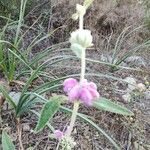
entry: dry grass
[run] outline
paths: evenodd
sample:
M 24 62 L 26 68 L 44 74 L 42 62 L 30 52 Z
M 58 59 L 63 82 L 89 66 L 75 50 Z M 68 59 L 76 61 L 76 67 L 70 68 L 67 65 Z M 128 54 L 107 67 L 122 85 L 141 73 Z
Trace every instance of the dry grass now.
M 94 40 L 95 48 L 98 50 L 105 50 L 106 41 L 108 40 L 110 36 L 112 36 L 112 40 L 110 44 L 113 46 L 113 44 L 118 36 L 122 32 L 124 28 L 132 25 L 132 29 L 131 30 L 143 24 L 144 9 L 136 2 L 136 0 L 131 1 L 127 1 L 121 0 L 118 5 L 114 5 L 116 4 L 111 0 L 103 1 L 105 0 L 95 0 L 92 6 L 88 11 L 87 15 L 85 17 L 85 27 L 91 29 L 94 36 Z M 60 2 L 53 8 L 54 11 L 53 16 L 51 19 L 55 28 L 59 27 L 64 24 L 64 28 L 60 31 L 62 32 L 61 37 L 60 37 L 55 41 L 63 41 L 64 39 L 68 39 L 69 35 L 69 33 L 77 27 L 77 23 L 70 20 L 68 20 L 71 16 L 76 7 L 74 7 L 77 2 L 81 2 L 82 1 L 70 0 L 72 1 L 65 0 Z M 145 32 L 146 29 L 143 28 L 144 31 L 139 30 L 141 31 L 136 36 L 134 35 L 125 43 L 134 44 L 129 42 L 131 41 L 135 43 L 141 41 L 147 37 L 147 31 Z

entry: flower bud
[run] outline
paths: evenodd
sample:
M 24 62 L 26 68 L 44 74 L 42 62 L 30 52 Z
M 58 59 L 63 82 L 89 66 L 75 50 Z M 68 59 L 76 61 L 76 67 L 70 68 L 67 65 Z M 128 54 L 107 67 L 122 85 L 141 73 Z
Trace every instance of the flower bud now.
M 66 92 L 69 92 L 74 86 L 78 84 L 78 81 L 76 79 L 72 78 L 69 78 L 65 80 L 63 84 L 64 88 L 65 93 Z
M 54 136 L 55 138 L 60 140 L 61 139 L 63 138 L 64 134 L 63 132 L 59 130 L 55 130 L 54 132 Z
M 80 45 L 84 48 L 85 48 L 89 47 L 93 45 L 92 43 L 93 37 L 92 39 L 91 31 L 89 30 L 77 30 L 71 33 L 70 43 L 72 44 L 76 44 Z

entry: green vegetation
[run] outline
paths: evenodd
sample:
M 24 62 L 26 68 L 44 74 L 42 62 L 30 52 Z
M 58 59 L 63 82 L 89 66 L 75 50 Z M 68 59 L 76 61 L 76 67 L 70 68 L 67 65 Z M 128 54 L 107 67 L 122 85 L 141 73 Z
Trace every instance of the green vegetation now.
M 128 149 L 138 146 L 131 142 L 133 137 L 136 143 L 141 142 L 144 133 L 138 134 L 137 128 L 140 127 L 139 121 L 142 117 L 138 117 L 137 107 L 137 103 L 145 105 L 147 101 L 146 95 L 149 91 L 149 83 L 148 79 L 149 63 L 142 62 L 138 67 L 134 67 L 140 63 L 139 59 L 145 57 L 142 61 L 147 61 L 146 57 L 149 57 L 150 41 L 148 29 L 150 25 L 150 4 L 149 0 L 135 1 L 128 3 L 123 0 L 115 1 L 116 5 L 114 7 L 114 0 L 111 4 L 113 8 L 109 11 L 101 25 L 95 27 L 95 23 L 92 19 L 97 18 L 95 10 L 105 2 L 98 2 L 91 0 L 85 0 L 81 5 L 77 5 L 76 9 L 76 13 L 74 13 L 75 4 L 67 1 L 65 2 L 43 1 L 37 0 L 33 1 L 29 0 L 0 0 L 0 82 L 0 135 L 1 142 L 0 145 L 4 150 L 12 150 L 17 149 L 24 150 L 41 148 L 37 148 L 40 142 L 38 138 L 33 141 L 28 141 L 24 144 L 24 134 L 23 125 L 24 119 L 29 115 L 27 119 L 27 124 L 33 123 L 32 127 L 28 131 L 34 138 L 42 133 L 46 133 L 48 141 L 52 140 L 55 144 L 54 149 L 62 148 L 70 150 L 75 146 L 81 146 L 78 144 L 78 135 L 74 138 L 73 126 L 75 129 L 84 124 L 85 130 L 87 125 L 90 129 L 90 134 L 97 138 L 95 142 L 100 141 L 103 143 L 98 143 L 101 148 L 121 150 L 125 148 L 124 139 L 120 139 L 122 135 L 119 130 L 125 129 L 127 135 L 131 135 L 128 140 Z M 121 5 L 132 5 L 136 3 L 140 5 L 145 14 L 137 24 L 127 23 L 125 17 L 119 14 L 121 10 L 117 12 L 117 9 L 123 9 Z M 74 88 L 73 86 L 69 89 L 68 93 L 63 89 L 65 79 L 75 79 L 79 80 L 80 90 L 73 92 L 78 92 L 77 100 L 70 100 L 70 91 Z M 62 130 L 63 138 L 59 139 L 55 137 L 55 131 L 60 128 Z M 131 77 L 131 74 L 137 78 L 136 83 L 123 79 L 126 77 Z M 92 100 L 91 96 L 98 98 L 93 101 L 91 105 L 86 105 L 87 99 Z M 147 140 L 144 136 L 142 148 L 146 149 L 149 145 L 147 144 Z M 134 93 L 144 97 L 146 101 L 134 100 L 137 98 Z M 130 65 L 132 57 L 138 58 L 136 65 Z M 15 142 L 11 136 L 12 132 L 16 135 L 19 143 Z M 42 150 L 48 148 L 47 144 L 42 144 Z M 84 86 L 88 91 L 79 93 Z M 100 59 L 103 54 L 107 54 L 107 58 Z M 130 100 L 122 98 L 128 94 Z M 11 118 L 10 122 L 6 119 L 6 115 Z M 95 97 L 97 91 L 101 95 Z M 115 22 L 117 17 L 122 19 Z M 4 112 L 4 109 L 8 103 L 8 107 Z M 81 137 L 86 133 L 79 133 Z M 11 127 L 7 130 L 6 124 Z M 64 7 L 68 12 L 63 12 Z M 72 13 L 75 20 L 71 19 Z M 79 18 L 79 25 L 76 23 Z M 83 25 L 83 15 L 85 20 Z M 74 105 L 72 109 L 71 101 Z M 109 121 L 103 124 L 105 120 Z M 66 97 L 63 92 L 67 93 Z M 112 131 L 115 127 L 117 130 Z M 145 18 L 145 22 L 140 24 L 144 20 Z M 16 93 L 12 96 L 12 92 Z M 120 27 L 117 23 L 120 22 Z M 132 95 L 135 95 L 133 100 Z M 109 140 L 106 143 L 105 139 Z M 113 18 L 114 13 L 116 16 Z

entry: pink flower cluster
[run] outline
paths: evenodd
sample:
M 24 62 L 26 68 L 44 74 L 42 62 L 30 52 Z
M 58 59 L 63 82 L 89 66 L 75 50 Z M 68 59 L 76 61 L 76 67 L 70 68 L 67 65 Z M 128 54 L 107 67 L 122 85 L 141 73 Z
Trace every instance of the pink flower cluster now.
M 86 79 L 81 83 L 79 83 L 76 79 L 72 78 L 69 78 L 65 80 L 63 84 L 64 88 L 64 92 L 66 92 L 69 98 L 69 101 L 73 102 L 74 101 L 79 100 L 83 103 L 88 106 L 91 106 L 92 105 L 92 101 L 97 98 L 99 98 L 99 93 L 97 92 L 97 88 L 96 84 L 92 82 L 88 82 Z

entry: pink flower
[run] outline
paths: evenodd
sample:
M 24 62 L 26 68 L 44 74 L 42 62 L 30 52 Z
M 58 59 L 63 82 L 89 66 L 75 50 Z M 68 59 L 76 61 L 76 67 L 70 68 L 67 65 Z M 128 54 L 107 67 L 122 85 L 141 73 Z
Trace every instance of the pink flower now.
M 78 81 L 77 80 L 72 78 L 69 78 L 65 80 L 63 84 L 64 88 L 65 93 L 66 92 L 69 92 L 74 86 L 78 84 Z
M 68 96 L 70 101 L 78 100 L 79 99 L 80 91 L 80 85 L 79 84 L 75 85 L 68 93 Z
M 97 87 L 95 83 L 93 82 L 89 82 L 89 87 L 93 88 L 93 89 L 97 90 Z
M 80 91 L 80 100 L 88 106 L 91 106 L 92 104 L 93 97 L 87 88 L 82 88 Z
M 54 132 L 54 136 L 55 138 L 60 140 L 61 139 L 63 138 L 64 134 L 63 132 L 59 130 L 55 130 Z
M 91 106 L 94 99 L 99 98 L 99 93 L 97 92 L 97 88 L 96 84 L 92 82 L 88 82 L 86 79 L 81 83 L 80 83 L 75 79 L 71 78 L 64 80 L 64 91 L 66 92 L 68 96 L 70 101 L 72 102 L 76 100 L 80 100 L 83 103 L 88 106 Z
M 100 95 L 99 94 L 97 91 L 97 87 L 95 83 L 91 82 L 89 83 L 88 83 L 86 87 L 87 87 L 87 88 L 93 97 L 94 98 L 99 98 Z

